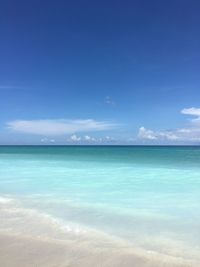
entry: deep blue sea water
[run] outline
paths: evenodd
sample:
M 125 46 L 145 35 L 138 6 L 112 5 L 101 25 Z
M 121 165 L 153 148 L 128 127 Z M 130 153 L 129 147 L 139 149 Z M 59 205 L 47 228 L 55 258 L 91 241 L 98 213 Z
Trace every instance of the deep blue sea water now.
M 12 199 L 20 201 L 24 207 L 36 210 L 60 220 L 67 225 L 74 224 L 80 228 L 94 229 L 114 237 L 124 240 L 148 251 L 156 251 L 179 257 L 200 260 L 200 147 L 194 147 L 178 146 L 174 147 L 144 146 L 139 147 L 123 146 L 97 146 L 0 146 L 0 199 Z

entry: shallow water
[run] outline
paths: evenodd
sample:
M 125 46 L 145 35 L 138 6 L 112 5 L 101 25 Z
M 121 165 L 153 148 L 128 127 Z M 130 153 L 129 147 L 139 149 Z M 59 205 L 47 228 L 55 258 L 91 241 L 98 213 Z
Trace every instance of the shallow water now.
M 8 230 L 25 231 L 20 225 L 20 220 L 25 220 L 24 214 L 33 212 L 32 219 L 38 214 L 42 214 L 41 218 L 50 222 L 55 221 L 67 231 L 80 236 L 90 231 L 97 231 L 130 244 L 145 251 L 159 253 L 187 260 L 200 260 L 200 148 L 196 147 L 30 147 L 12 147 L 0 147 L 0 206 L 2 207 L 1 214 L 5 212 L 3 227 Z M 34 235 L 36 230 L 34 225 L 25 227 Z M 20 211 L 17 216 L 18 220 L 11 219 L 14 213 L 16 217 L 16 211 Z M 23 216 L 20 214 L 23 209 Z

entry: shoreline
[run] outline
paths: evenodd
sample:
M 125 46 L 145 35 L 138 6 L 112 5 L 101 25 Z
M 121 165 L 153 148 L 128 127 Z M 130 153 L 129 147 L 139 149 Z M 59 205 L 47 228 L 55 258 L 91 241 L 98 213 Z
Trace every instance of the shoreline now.
M 0 266 L 7 267 L 31 267 L 35 266 L 40 267 L 105 267 L 191 267 L 197 267 L 196 262 L 182 258 L 168 255 L 153 251 L 147 251 L 122 240 L 94 230 L 83 231 L 83 229 L 73 228 L 68 225 L 63 226 L 54 218 L 45 214 L 40 213 L 33 209 L 26 209 L 17 203 L 15 199 L 0 197 L 0 218 L 1 222 L 0 233 Z

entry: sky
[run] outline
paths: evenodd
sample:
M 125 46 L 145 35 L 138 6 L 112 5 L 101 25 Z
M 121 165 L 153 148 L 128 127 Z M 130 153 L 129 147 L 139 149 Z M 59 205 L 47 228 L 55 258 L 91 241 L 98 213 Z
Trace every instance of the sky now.
M 20 0 L 9 0 L 0 2 L 0 144 L 42 144 L 46 145 L 67 144 L 200 144 L 200 5 L 200 0 L 171 0 L 167 1 L 153 0 L 119 0 L 103 0 L 99 1 L 89 0 L 58 1 Z

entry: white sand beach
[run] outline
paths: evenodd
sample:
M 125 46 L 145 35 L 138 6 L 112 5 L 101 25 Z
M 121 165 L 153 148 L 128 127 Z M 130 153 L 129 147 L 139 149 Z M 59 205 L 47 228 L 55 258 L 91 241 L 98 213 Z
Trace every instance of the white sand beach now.
M 140 251 L 135 251 L 131 248 L 111 247 L 106 247 L 100 242 L 95 243 L 87 241 L 83 242 L 80 242 L 69 240 L 62 241 L 21 236 L 17 235 L 1 234 L 0 237 L 0 265 L 6 267 L 77 267 L 81 266 L 86 267 L 142 267 L 191 267 L 189 266 L 197 267 L 196 263 L 182 261 L 176 258 L 151 253 L 145 255 Z
M 158 253 L 154 251 L 146 251 L 133 245 L 108 235 L 91 230 L 87 231 L 74 227 L 64 226 L 54 218 L 38 212 L 39 211 L 24 208 L 20 206 L 16 200 L 2 197 L 0 203 L 0 218 L 1 222 L 0 233 L 0 266 L 7 267 L 75 267 L 83 266 L 84 267 L 96 267 L 100 266 L 105 267 L 170 267 L 197 267 L 195 262 L 181 258 Z

